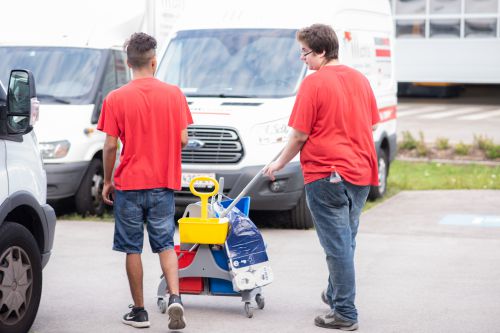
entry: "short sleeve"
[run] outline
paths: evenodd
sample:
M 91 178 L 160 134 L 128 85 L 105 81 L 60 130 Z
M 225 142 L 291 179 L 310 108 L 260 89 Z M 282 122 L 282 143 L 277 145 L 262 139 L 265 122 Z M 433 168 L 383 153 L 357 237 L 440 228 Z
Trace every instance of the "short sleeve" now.
M 310 79 L 312 77 L 307 77 L 302 83 L 296 96 L 296 98 L 289 121 L 288 125 L 293 128 L 299 131 L 307 134 L 311 134 L 313 126 L 317 116 L 317 92 L 313 83 Z
M 102 108 L 97 127 L 97 129 L 107 134 L 115 137 L 119 137 L 120 132 L 116 118 L 114 112 L 112 105 L 113 105 L 108 94 L 108 96 L 103 102 Z

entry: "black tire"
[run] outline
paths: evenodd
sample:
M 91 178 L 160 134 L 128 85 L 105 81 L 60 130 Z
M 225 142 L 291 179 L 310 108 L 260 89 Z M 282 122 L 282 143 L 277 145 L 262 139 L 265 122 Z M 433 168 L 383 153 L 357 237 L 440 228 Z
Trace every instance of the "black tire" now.
M 294 229 L 308 229 L 313 227 L 313 220 L 309 209 L 307 205 L 305 192 L 304 190 L 297 204 L 290 212 L 290 227 Z
M 0 228 L 0 332 L 5 333 L 23 333 L 28 332 L 33 323 L 39 307 L 42 287 L 42 276 L 41 257 L 39 249 L 35 240 L 31 233 L 24 227 L 17 223 L 5 222 Z M 15 269 L 21 263 L 23 266 L 21 270 Z
M 378 160 L 379 182 L 380 186 L 371 186 L 368 198 L 371 200 L 375 200 L 376 199 L 381 198 L 385 195 L 387 188 L 387 179 L 389 168 L 389 162 L 388 155 L 385 149 L 381 149 L 378 153 Z
M 101 216 L 105 213 L 105 204 L 102 199 L 102 191 L 104 182 L 103 169 L 103 165 L 100 159 L 95 158 L 91 162 L 83 178 L 75 197 L 76 212 L 85 217 L 87 214 Z

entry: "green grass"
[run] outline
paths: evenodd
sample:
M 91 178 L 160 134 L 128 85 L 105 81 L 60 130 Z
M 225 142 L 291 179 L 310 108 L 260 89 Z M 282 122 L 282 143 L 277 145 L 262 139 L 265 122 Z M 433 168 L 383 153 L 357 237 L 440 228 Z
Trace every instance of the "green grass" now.
M 467 165 L 458 165 L 435 163 L 416 163 L 399 161 L 395 161 L 391 166 L 390 173 L 388 180 L 388 185 L 390 189 L 403 190 L 426 190 L 449 189 L 500 189 L 500 165 L 495 167 L 475 164 Z
M 420 163 L 399 161 L 395 161 L 391 164 L 388 182 L 388 187 L 387 192 L 384 198 L 374 201 L 367 202 L 364 210 L 367 210 L 400 192 L 404 190 L 442 190 L 465 189 L 491 189 L 500 190 L 500 166 L 488 166 L 475 164 L 467 165 L 444 164 L 431 162 L 424 162 Z

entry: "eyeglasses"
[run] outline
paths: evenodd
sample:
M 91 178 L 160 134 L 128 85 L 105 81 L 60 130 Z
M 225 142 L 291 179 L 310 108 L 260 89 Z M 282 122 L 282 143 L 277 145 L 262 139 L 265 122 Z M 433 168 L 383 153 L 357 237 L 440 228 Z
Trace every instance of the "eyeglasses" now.
M 312 50 L 309 51 L 303 50 L 300 51 L 301 56 L 305 57 L 314 51 Z

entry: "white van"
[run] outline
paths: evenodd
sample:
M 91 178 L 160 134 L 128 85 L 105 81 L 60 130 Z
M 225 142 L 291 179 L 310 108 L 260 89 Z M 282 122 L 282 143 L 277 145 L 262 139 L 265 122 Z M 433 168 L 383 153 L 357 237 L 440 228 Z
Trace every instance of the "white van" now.
M 8 93 L 7 94 L 0 79 L 0 254 L 0 333 L 28 332 L 35 318 L 40 301 L 42 286 L 42 269 L 48 262 L 53 244 L 56 221 L 55 213 L 51 206 L 46 204 L 46 177 L 33 128 L 38 114 L 35 88 L 33 76 L 29 71 L 15 70 L 6 80 Z M 0 57 L 0 65 L 4 59 Z
M 333 26 L 339 38 L 341 62 L 357 69 L 367 76 L 375 92 L 382 121 L 374 135 L 378 154 L 381 186 L 372 188 L 371 198 L 381 197 L 385 192 L 390 162 L 394 159 L 396 150 L 396 86 L 393 57 L 393 24 L 389 4 L 387 0 L 371 1 L 333 0 L 316 1 L 309 7 L 299 2 L 258 1 L 241 2 L 227 1 L 188 1 L 183 15 L 161 60 L 157 74 L 159 79 L 179 86 L 186 95 L 195 123 L 188 128 L 189 142 L 183 153 L 183 191 L 177 194 L 177 205 L 184 205 L 194 200 L 187 189 L 190 179 L 199 175 L 224 177 L 224 194 L 234 198 L 258 171 L 280 151 L 286 141 L 289 130 L 287 125 L 297 91 L 303 78 L 309 73 L 301 60 L 295 36 L 298 29 L 315 23 L 325 23 Z M 300 164 L 297 157 L 281 171 L 273 182 L 263 176 L 250 192 L 252 209 L 288 211 L 290 215 L 289 226 L 295 228 L 308 228 L 312 226 L 312 219 L 306 205 Z
M 40 148 L 47 173 L 47 196 L 50 201 L 74 196 L 77 213 L 103 214 L 105 208 L 100 195 L 103 183 L 102 148 L 105 137 L 103 133 L 95 130 L 103 99 L 107 93 L 129 81 L 130 73 L 126 64 L 126 56 L 119 46 L 114 48 L 110 45 L 106 47 L 86 46 L 61 39 L 56 41 L 41 40 L 36 43 L 19 43 L 0 46 L 0 79 L 6 73 L 8 68 L 26 68 L 35 73 L 37 81 L 38 97 L 41 102 L 40 110 L 42 115 L 36 130 L 40 143 Z

